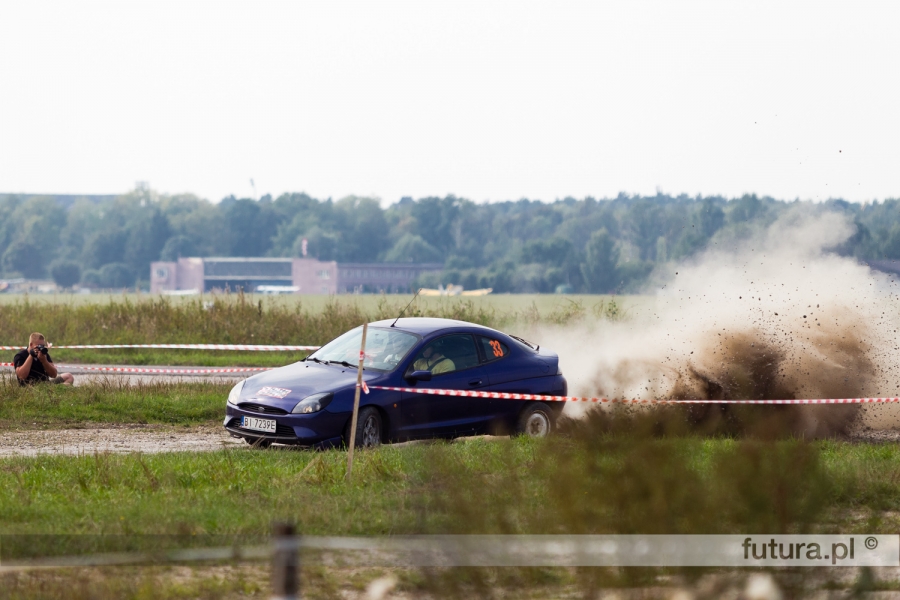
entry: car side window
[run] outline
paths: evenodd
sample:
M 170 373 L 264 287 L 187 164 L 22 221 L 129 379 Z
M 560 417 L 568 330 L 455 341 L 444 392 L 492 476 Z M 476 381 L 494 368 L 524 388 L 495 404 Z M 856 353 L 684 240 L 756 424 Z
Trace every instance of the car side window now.
M 442 337 L 429 343 L 416 357 L 412 366 L 412 371 L 428 371 L 435 375 L 462 370 L 479 365 L 479 359 L 475 343 L 471 335 L 467 334 L 454 334 Z
M 496 339 L 479 335 L 479 339 L 485 358 L 486 363 L 501 359 L 508 355 L 509 350 L 506 344 Z

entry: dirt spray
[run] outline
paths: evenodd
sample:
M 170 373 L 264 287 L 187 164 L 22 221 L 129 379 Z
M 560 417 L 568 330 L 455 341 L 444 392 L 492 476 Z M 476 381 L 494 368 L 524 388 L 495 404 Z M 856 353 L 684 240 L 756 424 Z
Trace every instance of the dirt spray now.
M 898 285 L 894 278 L 833 251 L 855 233 L 852 224 L 840 213 L 805 214 L 789 213 L 765 229 L 728 244 L 715 243 L 698 257 L 677 266 L 661 267 L 647 299 L 632 306 L 628 318 L 618 322 L 598 321 L 565 328 L 544 328 L 534 333 L 541 342 L 559 351 L 572 394 L 630 398 L 731 399 L 825 398 L 900 395 L 900 370 Z M 817 436 L 845 433 L 851 427 L 891 428 L 900 425 L 900 406 L 849 406 L 816 406 L 779 409 L 779 416 L 794 433 Z M 716 406 L 695 409 L 695 416 L 701 421 L 726 409 Z

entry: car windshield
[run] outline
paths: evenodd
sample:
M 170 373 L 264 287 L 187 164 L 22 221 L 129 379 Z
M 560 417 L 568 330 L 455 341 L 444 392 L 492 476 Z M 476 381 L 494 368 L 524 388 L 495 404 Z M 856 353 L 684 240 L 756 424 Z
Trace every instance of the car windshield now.
M 412 334 L 395 329 L 379 328 L 368 328 L 365 352 L 364 367 L 378 370 L 389 371 L 394 369 L 416 343 L 418 338 Z M 324 362 L 347 363 L 355 367 L 358 363 L 361 344 L 362 327 L 358 327 L 340 336 L 327 344 L 309 356 L 306 360 L 316 360 Z

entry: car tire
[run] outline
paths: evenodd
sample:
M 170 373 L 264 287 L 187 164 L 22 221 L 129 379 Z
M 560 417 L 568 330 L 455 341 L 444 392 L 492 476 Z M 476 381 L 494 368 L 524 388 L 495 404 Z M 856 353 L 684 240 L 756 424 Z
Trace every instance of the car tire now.
M 530 404 L 523 409 L 519 415 L 516 427 L 516 435 L 532 437 L 546 437 L 552 432 L 554 423 L 553 415 L 549 407 L 543 403 L 539 402 Z
M 379 446 L 382 442 L 383 438 L 383 428 L 381 415 L 377 409 L 373 407 L 366 407 L 359 410 L 357 421 L 357 428 L 355 442 L 355 448 L 371 448 Z M 350 430 L 352 423 L 352 417 L 346 427 L 344 438 L 345 445 L 349 448 L 350 438 Z

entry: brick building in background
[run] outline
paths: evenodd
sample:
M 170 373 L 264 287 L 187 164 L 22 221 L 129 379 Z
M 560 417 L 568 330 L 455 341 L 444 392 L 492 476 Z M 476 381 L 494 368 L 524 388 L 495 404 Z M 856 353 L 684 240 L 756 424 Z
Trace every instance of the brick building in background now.
M 440 272 L 444 266 L 439 263 L 349 263 L 325 262 L 307 258 L 233 258 L 212 257 L 208 258 L 181 258 L 176 262 L 152 262 L 151 267 L 151 293 L 225 290 L 257 292 L 260 288 L 306 294 L 377 293 L 403 293 L 411 291 L 418 276 L 427 272 Z

